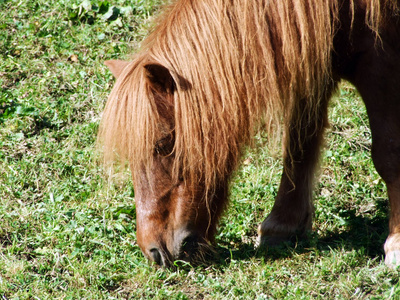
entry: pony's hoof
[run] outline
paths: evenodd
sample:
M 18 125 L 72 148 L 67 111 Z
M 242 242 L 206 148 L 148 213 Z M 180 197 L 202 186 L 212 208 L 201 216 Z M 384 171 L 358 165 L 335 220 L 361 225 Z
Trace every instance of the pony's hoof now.
M 292 242 L 293 236 L 264 236 L 259 234 L 256 246 L 260 249 L 267 248 L 272 248 L 279 247 L 290 242 Z
M 396 233 L 398 234 L 391 234 L 387 239 L 384 246 L 385 254 L 385 263 L 388 267 L 392 269 L 396 269 L 400 264 L 400 234 Z
M 301 239 L 307 236 L 307 234 L 311 229 L 311 219 L 301 223 L 301 225 L 295 224 L 297 223 L 287 224 L 282 222 L 272 214 L 270 214 L 262 223 L 258 228 L 258 241 L 257 245 L 259 248 L 266 247 L 274 247 L 282 245 L 289 242 L 290 243 L 297 240 L 299 238 Z
M 272 229 L 264 225 L 268 225 L 264 221 L 258 228 L 258 238 L 256 246 L 259 248 L 276 247 L 278 247 L 286 243 L 291 242 L 292 242 L 293 238 L 296 236 L 294 232 L 292 232 L 289 230 L 282 230 L 282 231 L 274 229 L 276 230 L 273 230 Z

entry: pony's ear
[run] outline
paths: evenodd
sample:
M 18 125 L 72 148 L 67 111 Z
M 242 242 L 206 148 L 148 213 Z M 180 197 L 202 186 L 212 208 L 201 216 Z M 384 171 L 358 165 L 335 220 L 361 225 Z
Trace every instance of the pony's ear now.
M 147 78 L 152 85 L 158 92 L 172 94 L 176 89 L 176 84 L 169 70 L 163 66 L 159 64 L 148 64 L 143 67 L 146 69 L 146 74 Z
M 118 78 L 122 72 L 123 70 L 129 63 L 128 61 L 118 60 L 108 60 L 103 63 L 110 69 L 115 78 Z

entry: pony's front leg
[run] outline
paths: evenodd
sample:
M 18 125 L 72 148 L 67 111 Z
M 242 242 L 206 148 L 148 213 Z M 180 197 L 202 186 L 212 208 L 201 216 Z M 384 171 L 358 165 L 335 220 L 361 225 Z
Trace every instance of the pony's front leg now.
M 326 94 L 325 98 L 314 104 L 309 103 L 304 99 L 298 101 L 291 115 L 290 121 L 287 126 L 286 131 L 284 159 L 284 168 L 277 196 L 271 212 L 259 227 L 259 239 L 260 247 L 277 245 L 294 237 L 299 237 L 304 236 L 307 231 L 311 230 L 313 213 L 312 194 L 314 175 L 319 159 L 320 147 L 322 143 L 324 130 L 327 124 L 327 105 L 333 86 Z

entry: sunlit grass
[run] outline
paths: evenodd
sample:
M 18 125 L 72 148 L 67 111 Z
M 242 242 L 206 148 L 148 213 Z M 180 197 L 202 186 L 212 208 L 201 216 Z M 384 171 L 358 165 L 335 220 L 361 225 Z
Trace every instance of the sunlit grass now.
M 102 167 L 97 163 L 94 149 L 97 130 L 102 110 L 114 80 L 103 64 L 104 59 L 127 58 L 136 49 L 149 27 L 151 16 L 161 4 L 162 0 L 64 1 L 0 1 L 0 299 L 134 299 L 139 298 L 172 299 L 352 299 L 400 297 L 399 274 L 386 268 L 383 263 L 383 244 L 387 234 L 387 198 L 384 184 L 374 169 L 369 153 L 371 140 L 366 113 L 360 98 L 352 86 L 344 83 L 330 105 L 331 126 L 327 131 L 326 149 L 321 160 L 320 180 L 316 183 L 314 232 L 306 242 L 261 253 L 255 249 L 257 227 L 271 209 L 277 191 L 281 169 L 279 151 L 268 149 L 263 135 L 256 136 L 256 149 L 247 154 L 232 183 L 230 203 L 219 227 L 216 249 L 219 256 L 208 266 L 170 270 L 156 268 L 145 259 L 136 243 L 134 193 L 131 181 L 122 179 L 110 182 L 104 179 Z

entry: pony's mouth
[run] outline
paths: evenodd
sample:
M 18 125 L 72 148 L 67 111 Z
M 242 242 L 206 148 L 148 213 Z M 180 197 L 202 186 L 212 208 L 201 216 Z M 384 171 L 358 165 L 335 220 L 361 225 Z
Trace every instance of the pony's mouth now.
M 159 266 L 169 268 L 176 266 L 189 264 L 190 265 L 197 265 L 205 263 L 207 257 L 213 253 L 213 247 L 203 239 L 194 234 L 185 236 L 180 242 L 177 242 L 172 253 L 171 253 L 163 242 L 159 247 L 154 247 L 150 248 L 147 252 L 147 257 L 152 261 Z
M 199 243 L 199 239 L 195 236 L 190 235 L 182 240 L 181 245 L 180 245 L 178 254 L 177 259 L 182 261 L 191 262 L 192 259 L 199 250 L 200 246 Z

